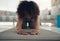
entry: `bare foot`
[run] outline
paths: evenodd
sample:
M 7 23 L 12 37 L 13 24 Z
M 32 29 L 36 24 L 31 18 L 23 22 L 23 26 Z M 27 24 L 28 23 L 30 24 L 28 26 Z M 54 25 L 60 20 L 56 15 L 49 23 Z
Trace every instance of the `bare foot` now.
M 29 34 L 22 29 L 21 29 L 16 32 L 19 34 L 23 35 L 27 35 Z
M 38 35 L 39 32 L 38 29 L 34 29 L 29 33 L 32 35 Z

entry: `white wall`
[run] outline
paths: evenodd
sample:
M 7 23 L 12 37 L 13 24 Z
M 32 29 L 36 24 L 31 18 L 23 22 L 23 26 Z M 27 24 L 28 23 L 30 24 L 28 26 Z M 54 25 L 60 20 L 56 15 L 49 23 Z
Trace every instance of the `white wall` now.
M 22 0 L 0 0 L 0 10 L 5 10 L 12 11 L 16 11 L 17 6 L 19 2 L 20 1 Z M 37 2 L 38 6 L 39 4 L 40 10 L 42 10 L 46 8 L 50 8 L 50 2 L 49 1 L 51 0 L 44 0 L 46 1 L 42 0 L 36 0 L 38 1 L 34 0 L 30 0 L 33 1 Z
M 0 10 L 2 10 L 13 11 L 15 12 L 17 8 L 17 6 L 20 0 L 0 0 Z

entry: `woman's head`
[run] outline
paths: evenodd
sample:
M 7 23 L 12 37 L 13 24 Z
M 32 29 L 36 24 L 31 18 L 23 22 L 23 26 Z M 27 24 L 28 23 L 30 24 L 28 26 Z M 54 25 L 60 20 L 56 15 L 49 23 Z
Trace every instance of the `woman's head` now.
M 38 14 L 39 16 L 39 9 L 36 3 L 32 1 L 21 1 L 21 2 L 18 6 L 17 11 L 19 18 L 22 18 L 26 16 L 27 15 L 31 15 L 29 16 L 36 17 Z

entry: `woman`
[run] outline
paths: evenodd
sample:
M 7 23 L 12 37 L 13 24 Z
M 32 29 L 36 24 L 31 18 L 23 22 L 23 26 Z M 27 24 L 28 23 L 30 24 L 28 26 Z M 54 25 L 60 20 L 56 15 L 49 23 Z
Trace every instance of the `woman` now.
M 21 2 L 18 6 L 17 11 L 18 19 L 17 24 L 16 28 L 17 26 L 17 32 L 20 34 L 26 35 L 30 34 L 34 35 L 38 33 L 38 30 L 39 26 L 38 28 L 39 24 L 38 17 L 39 13 L 39 9 L 36 3 L 32 1 L 21 1 Z M 32 28 L 33 30 L 29 32 L 31 33 L 27 33 L 23 28 L 24 28 L 28 27 L 26 25 L 25 26 L 26 22 L 24 24 L 24 21 L 25 21 L 28 20 L 27 22 L 29 22 L 31 30 Z M 31 20 L 31 21 L 30 22 L 30 20 Z M 32 21 L 33 20 L 35 21 Z

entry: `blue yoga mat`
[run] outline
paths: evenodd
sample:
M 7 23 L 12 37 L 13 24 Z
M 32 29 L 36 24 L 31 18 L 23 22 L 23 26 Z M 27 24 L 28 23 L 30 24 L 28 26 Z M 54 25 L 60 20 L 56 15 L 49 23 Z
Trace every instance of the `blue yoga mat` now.
M 59 27 L 60 29 L 60 15 L 57 15 L 56 21 L 57 19 L 57 24 L 56 24 L 58 29 Z

